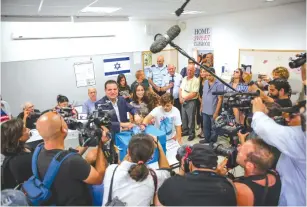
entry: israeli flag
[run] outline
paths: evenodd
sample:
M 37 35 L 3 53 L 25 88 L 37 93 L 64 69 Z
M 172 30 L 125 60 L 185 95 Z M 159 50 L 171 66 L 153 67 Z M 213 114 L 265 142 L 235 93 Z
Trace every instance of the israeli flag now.
M 114 76 L 114 75 L 130 73 L 130 58 L 128 57 L 121 57 L 117 58 L 113 58 L 107 59 L 102 60 L 104 61 L 104 72 L 105 76 Z

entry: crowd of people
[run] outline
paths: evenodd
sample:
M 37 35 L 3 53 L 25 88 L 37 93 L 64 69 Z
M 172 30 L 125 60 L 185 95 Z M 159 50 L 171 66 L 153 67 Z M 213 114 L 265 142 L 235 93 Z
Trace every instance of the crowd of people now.
M 306 156 L 305 113 L 306 103 L 301 100 L 292 107 L 291 96 L 291 88 L 288 82 L 289 74 L 287 68 L 279 67 L 272 71 L 272 79 L 261 77 L 256 81 L 251 81 L 251 74 L 240 68 L 235 70 L 229 85 L 240 92 L 254 92 L 259 91 L 260 95 L 251 102 L 253 136 L 238 132 L 239 144 L 237 148 L 236 163 L 244 169 L 244 176 L 232 179 L 228 178 L 227 159 L 218 164 L 218 155 L 210 145 L 219 141 L 215 121 L 220 115 L 223 109 L 223 97 L 212 92 L 227 92 L 231 91 L 214 76 L 213 59 L 210 54 L 199 60 L 207 69 L 197 67 L 191 62 L 177 74 L 175 66 L 171 64 L 165 65 L 163 56 L 159 56 L 156 64 L 145 74 L 143 70 L 138 70 L 135 75 L 136 79 L 130 86 L 124 74 L 118 75 L 117 80 L 106 80 L 104 87 L 106 96 L 97 100 L 97 88 L 88 88 L 88 99 L 83 103 L 82 112 L 78 112 L 70 103 L 66 96 L 58 95 L 56 107 L 40 112 L 28 101 L 22 107 L 23 111 L 14 119 L 10 113 L 8 103 L 1 101 L 1 117 L 7 117 L 1 120 L 1 161 L 2 165 L 1 182 L 2 205 L 8 205 L 17 202 L 21 205 L 27 202 L 32 205 L 27 186 L 23 185 L 33 174 L 33 160 L 38 175 L 34 179 L 42 181 L 48 174 L 53 158 L 60 156 L 64 151 L 73 155 L 63 158 L 61 166 L 49 190 L 52 197 L 41 201 L 40 205 L 122 205 L 147 206 L 151 205 L 182 206 L 216 205 L 223 206 L 243 206 L 306 205 Z M 92 114 L 99 106 L 108 111 L 115 111 L 110 116 L 111 124 L 109 128 L 103 127 L 98 146 L 93 149 L 80 145 L 75 149 L 65 150 L 64 141 L 69 129 L 64 119 L 58 111 L 64 108 L 71 108 L 73 117 L 77 118 L 79 113 Z M 180 166 L 176 173 L 172 171 L 159 139 L 149 134 L 141 133 L 133 135 L 129 143 L 126 157 L 118 163 L 109 164 L 101 147 L 110 140 L 108 132 L 116 133 L 129 130 L 136 126 L 143 130 L 149 125 L 153 125 L 166 134 L 166 144 L 176 141 L 181 145 L 176 156 Z M 26 143 L 30 136 L 29 129 L 36 129 L 42 138 L 41 143 L 35 148 L 28 147 Z M 244 124 L 246 114 L 242 113 L 239 107 L 233 107 L 231 111 L 237 124 Z M 146 164 L 152 157 L 156 148 L 159 152 L 158 161 L 159 169 L 151 169 Z M 304 88 L 306 83 L 306 64 L 301 67 Z M 184 144 L 185 135 L 190 142 L 197 137 L 199 143 L 192 145 Z M 276 116 L 283 117 L 285 121 L 284 126 L 274 120 Z M 8 190 L 16 187 L 24 193 L 26 200 L 21 198 L 20 191 Z M 196 135 L 196 128 L 200 128 L 200 134 Z M 86 157 L 81 156 L 87 151 Z

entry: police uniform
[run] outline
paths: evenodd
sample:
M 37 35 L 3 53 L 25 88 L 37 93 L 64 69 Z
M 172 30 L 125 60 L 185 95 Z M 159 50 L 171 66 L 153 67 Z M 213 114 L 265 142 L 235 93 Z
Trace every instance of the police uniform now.
M 150 78 L 156 86 L 161 87 L 165 86 L 164 85 L 163 81 L 164 77 L 168 74 L 167 65 L 164 65 L 161 67 L 154 65 L 152 65 L 149 71 L 148 78 Z M 160 91 L 160 92 L 157 91 L 153 88 L 154 91 L 160 96 L 164 94 L 165 92 Z

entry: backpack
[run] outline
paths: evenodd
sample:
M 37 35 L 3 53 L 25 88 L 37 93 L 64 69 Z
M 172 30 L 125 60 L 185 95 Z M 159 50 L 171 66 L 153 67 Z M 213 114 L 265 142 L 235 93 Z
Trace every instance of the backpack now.
M 23 183 L 21 189 L 25 194 L 30 205 L 36 206 L 43 205 L 51 198 L 52 193 L 50 189 L 54 180 L 63 161 L 67 158 L 72 155 L 77 154 L 76 152 L 64 151 L 59 152 L 55 155 L 50 163 L 42 182 L 39 177 L 37 163 L 39 154 L 44 145 L 41 142 L 36 148 L 33 155 L 32 160 L 32 168 L 33 176 Z

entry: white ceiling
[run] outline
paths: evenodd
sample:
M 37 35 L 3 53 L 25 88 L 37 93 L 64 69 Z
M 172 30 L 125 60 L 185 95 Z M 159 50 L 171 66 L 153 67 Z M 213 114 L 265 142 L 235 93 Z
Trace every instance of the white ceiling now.
M 132 19 L 155 19 L 174 20 L 179 19 L 172 13 L 182 5 L 185 0 L 95 0 L 97 1 L 91 0 L 1 0 L 1 15 L 4 16 L 38 17 L 55 17 L 78 16 L 82 17 L 86 16 L 129 17 Z M 207 15 L 213 15 L 225 13 L 269 7 L 299 2 L 306 2 L 306 0 L 276 0 L 272 2 L 266 2 L 266 0 L 191 0 L 189 4 L 187 5 L 186 10 L 193 11 L 201 11 L 205 13 L 194 15 L 181 15 L 181 19 Z M 109 15 L 107 15 L 96 13 L 81 13 L 80 10 L 89 5 L 96 7 L 121 7 L 122 9 Z M 39 7 L 42 1 L 41 11 L 39 11 Z

